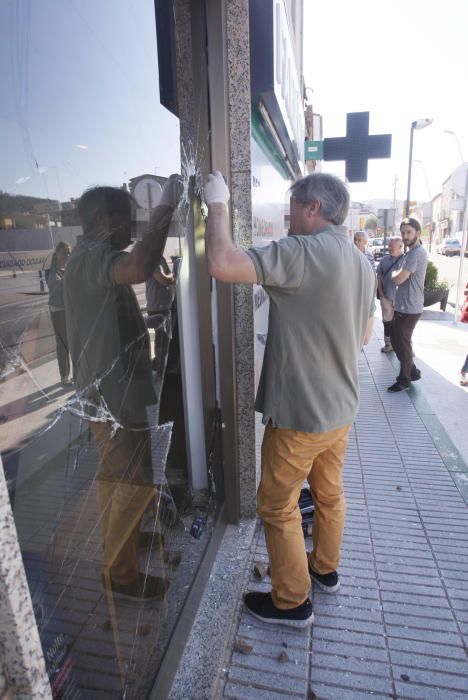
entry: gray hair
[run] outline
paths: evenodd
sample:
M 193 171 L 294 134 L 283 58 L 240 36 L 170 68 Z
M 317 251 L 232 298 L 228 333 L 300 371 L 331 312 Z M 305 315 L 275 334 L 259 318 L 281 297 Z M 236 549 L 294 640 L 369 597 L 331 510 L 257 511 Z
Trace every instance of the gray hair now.
M 321 214 L 324 219 L 335 225 L 341 225 L 345 219 L 348 211 L 350 198 L 348 190 L 345 184 L 338 178 L 330 174 L 320 173 L 313 173 L 296 181 L 290 188 L 291 196 L 297 201 L 303 204 L 308 204 L 316 201 L 320 203 Z
M 388 243 L 393 242 L 400 243 L 398 244 L 403 245 L 403 241 L 400 235 L 394 235 L 389 238 Z
M 367 231 L 360 230 L 356 232 L 355 232 L 353 241 L 355 242 L 360 238 L 362 237 L 366 243 L 368 240 L 368 236 L 366 232 Z

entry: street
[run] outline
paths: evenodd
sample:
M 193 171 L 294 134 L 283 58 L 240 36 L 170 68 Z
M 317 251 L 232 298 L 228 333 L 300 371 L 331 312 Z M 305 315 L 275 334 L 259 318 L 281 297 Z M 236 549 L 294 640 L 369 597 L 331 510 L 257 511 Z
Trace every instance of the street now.
M 450 288 L 449 299 L 449 303 L 455 304 L 460 263 L 460 256 L 449 257 L 433 252 L 427 254 L 429 259 L 437 266 L 439 274 L 438 278 L 438 282 L 447 281 Z M 460 303 L 463 303 L 463 292 L 468 282 L 468 258 L 463 258 L 463 275 L 462 279 L 463 285 L 460 299 Z
M 0 373 L 8 369 L 11 364 L 12 357 L 16 356 L 20 345 L 20 353 L 23 360 L 28 364 L 32 363 L 36 364 L 50 359 L 55 350 L 55 338 L 51 323 L 48 305 L 48 290 L 44 280 L 41 284 L 37 271 L 19 272 L 14 278 L 11 272 L 0 273 Z M 134 289 L 141 307 L 146 308 L 145 293 L 145 285 L 137 285 Z
M 429 259 L 436 265 L 439 271 L 439 281 L 446 280 L 451 288 L 451 293 L 455 293 L 458 280 L 460 261 L 460 256 L 448 257 L 432 252 L 428 254 Z M 463 288 L 468 281 L 468 258 L 463 258 Z

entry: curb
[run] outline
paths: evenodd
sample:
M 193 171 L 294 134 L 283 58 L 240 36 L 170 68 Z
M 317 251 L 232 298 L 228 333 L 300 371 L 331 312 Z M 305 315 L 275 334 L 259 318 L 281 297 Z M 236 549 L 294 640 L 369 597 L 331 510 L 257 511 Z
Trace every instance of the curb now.
M 455 446 L 436 414 L 427 401 L 424 394 L 424 390 L 418 386 L 413 384 L 411 388 L 407 393 L 413 404 L 415 409 L 428 431 L 446 467 L 466 504 L 468 505 L 468 466 Z M 388 360 L 398 374 L 399 369 L 399 362 L 394 352 L 386 354 Z

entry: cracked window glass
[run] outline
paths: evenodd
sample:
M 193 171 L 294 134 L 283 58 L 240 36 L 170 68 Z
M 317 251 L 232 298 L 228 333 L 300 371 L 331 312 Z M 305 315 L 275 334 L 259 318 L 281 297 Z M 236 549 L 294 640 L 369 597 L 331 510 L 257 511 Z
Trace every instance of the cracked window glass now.
M 0 86 L 0 451 L 52 692 L 55 698 L 143 698 L 149 693 L 203 554 L 212 524 L 214 493 L 209 463 L 205 481 L 193 477 L 187 431 L 191 418 L 186 409 L 188 392 L 183 352 L 192 353 L 189 336 L 182 343 L 183 319 L 191 314 L 182 284 L 190 223 L 189 175 L 198 175 L 195 162 L 180 161 L 179 120 L 159 103 L 156 20 L 153 2 L 49 0 L 8 0 L 0 5 L 2 75 Z M 181 172 L 184 179 L 168 177 Z

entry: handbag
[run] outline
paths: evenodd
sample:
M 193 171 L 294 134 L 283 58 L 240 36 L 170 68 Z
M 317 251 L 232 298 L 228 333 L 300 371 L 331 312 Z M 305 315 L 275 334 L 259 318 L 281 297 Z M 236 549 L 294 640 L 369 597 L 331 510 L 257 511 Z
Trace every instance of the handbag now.
M 461 322 L 466 323 L 468 323 L 468 298 L 467 298 L 464 303 L 461 310 Z
M 461 308 L 460 321 L 468 324 L 468 283 L 467 283 L 464 294 L 465 294 L 465 300 Z

